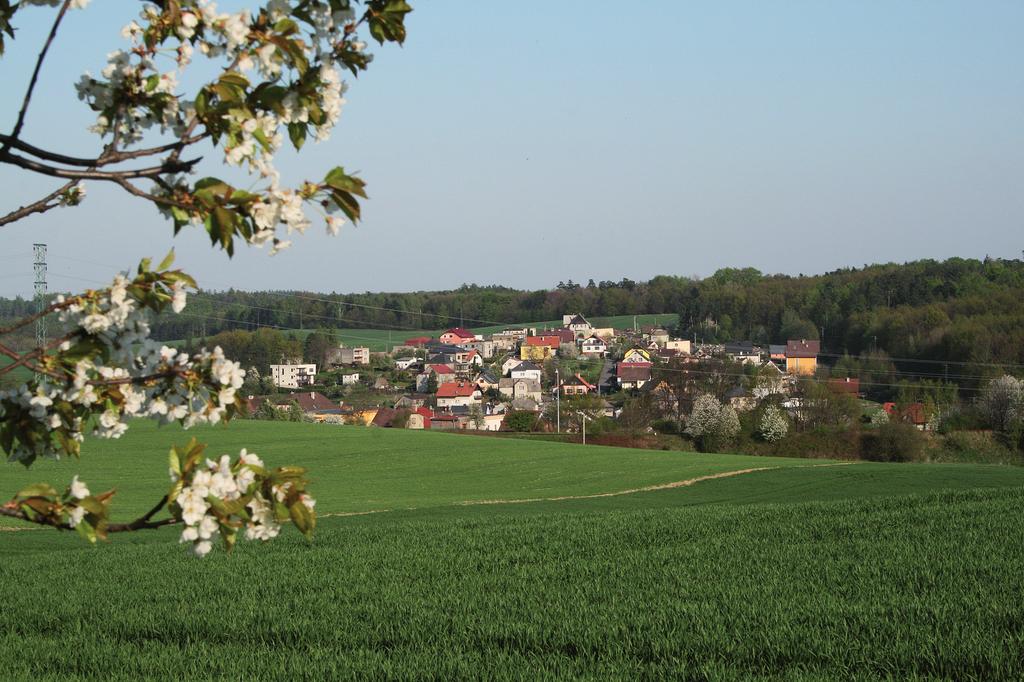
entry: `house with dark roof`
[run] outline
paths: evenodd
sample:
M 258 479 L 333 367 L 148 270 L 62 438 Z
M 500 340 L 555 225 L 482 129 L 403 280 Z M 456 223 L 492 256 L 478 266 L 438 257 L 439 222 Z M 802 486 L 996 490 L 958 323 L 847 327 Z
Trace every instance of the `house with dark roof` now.
M 543 371 L 541 367 L 529 361 L 524 361 L 511 369 L 510 376 L 513 379 L 532 379 L 538 382 L 542 380 Z
M 564 327 L 571 330 L 576 337 L 585 337 L 590 335 L 593 329 L 592 325 L 580 314 L 573 314 L 569 315 L 563 315 L 563 319 L 562 323 Z
M 342 413 L 341 405 L 319 392 L 296 392 L 282 395 L 266 396 L 250 396 L 247 401 L 250 416 L 259 410 L 263 403 L 269 400 L 278 411 L 286 412 L 290 409 L 293 402 L 297 403 L 305 416 L 318 421 L 324 421 L 326 417 L 332 415 L 340 417 Z
M 586 356 L 603 357 L 607 351 L 607 345 L 604 340 L 596 336 L 590 336 L 582 341 L 581 348 L 581 353 Z
M 803 339 L 797 340 L 787 340 L 786 349 L 786 370 L 788 374 L 805 375 L 813 375 L 817 368 L 817 357 L 820 353 L 820 341 Z
M 616 367 L 616 376 L 619 387 L 624 390 L 636 390 L 640 389 L 651 380 L 651 370 L 652 364 L 649 362 L 619 362 Z

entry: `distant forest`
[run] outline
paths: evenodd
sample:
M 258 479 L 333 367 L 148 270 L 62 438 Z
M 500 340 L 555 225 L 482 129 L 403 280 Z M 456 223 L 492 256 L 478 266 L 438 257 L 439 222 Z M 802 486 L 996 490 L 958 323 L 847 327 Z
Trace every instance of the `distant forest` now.
M 680 321 L 676 334 L 709 342 L 748 340 L 763 344 L 784 342 L 788 338 L 821 338 L 824 353 L 839 355 L 883 352 L 894 358 L 924 359 L 955 363 L 1024 365 L 1024 264 L 1021 260 L 952 258 L 850 268 L 813 276 L 766 275 L 755 269 L 723 269 L 704 279 L 660 275 L 647 282 L 621 281 L 560 282 L 553 290 L 522 291 L 500 286 L 465 285 L 453 291 L 398 293 L 324 294 L 294 291 L 268 292 L 205 292 L 192 296 L 183 315 L 164 314 L 153 322 L 156 339 L 200 339 L 227 330 L 267 327 L 285 330 L 328 328 L 373 328 L 403 331 L 444 328 L 464 322 L 467 328 L 561 319 L 562 313 L 581 312 L 591 317 L 677 313 Z M 33 303 L 20 299 L 0 299 L 0 321 L 30 313 Z

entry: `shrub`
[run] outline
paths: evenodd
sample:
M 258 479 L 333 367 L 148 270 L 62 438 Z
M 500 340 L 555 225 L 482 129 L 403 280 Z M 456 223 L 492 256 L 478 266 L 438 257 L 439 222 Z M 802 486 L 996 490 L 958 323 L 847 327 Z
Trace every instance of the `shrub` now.
M 912 425 L 904 423 L 888 423 L 863 434 L 861 438 L 861 457 L 871 461 L 903 462 L 923 460 L 923 453 L 925 445 L 925 438 L 921 432 Z
M 505 418 L 504 423 L 510 431 L 521 432 L 528 432 L 533 431 L 537 421 L 537 414 L 527 411 L 512 411 Z

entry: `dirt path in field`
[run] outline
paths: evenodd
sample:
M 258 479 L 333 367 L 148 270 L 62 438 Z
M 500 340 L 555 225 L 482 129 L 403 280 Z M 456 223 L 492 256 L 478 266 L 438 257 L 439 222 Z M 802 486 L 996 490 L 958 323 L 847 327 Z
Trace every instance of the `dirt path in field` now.
M 449 503 L 454 506 L 465 506 L 511 504 L 520 504 L 540 502 L 592 499 L 620 496 L 638 493 L 664 490 L 690 486 L 700 482 L 763 471 L 804 468 L 845 466 L 857 464 L 857 462 L 837 462 L 831 463 L 789 466 L 774 466 L 750 468 L 723 472 L 672 482 L 610 492 L 581 495 L 512 499 L 470 500 Z M 319 518 L 353 516 L 388 512 L 393 510 L 384 509 L 368 511 L 319 514 Z M 402 509 L 406 511 L 416 509 L 411 507 Z
M 611 492 L 582 495 L 519 499 L 475 500 L 457 502 L 453 504 L 464 506 L 527 503 L 603 498 L 663 490 L 690 486 L 700 482 L 763 471 L 804 468 L 843 466 L 855 464 L 857 462 L 839 462 L 833 463 L 790 466 L 792 467 L 775 466 L 751 468 L 729 471 L 672 482 Z

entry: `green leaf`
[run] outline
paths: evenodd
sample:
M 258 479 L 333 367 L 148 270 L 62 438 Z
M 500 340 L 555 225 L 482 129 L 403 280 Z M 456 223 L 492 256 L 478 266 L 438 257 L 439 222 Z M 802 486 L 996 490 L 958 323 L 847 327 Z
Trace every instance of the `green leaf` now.
M 332 188 L 362 197 L 367 198 L 365 191 L 365 182 L 357 177 L 346 174 L 343 168 L 339 166 L 332 169 L 325 177 L 325 183 Z
M 58 495 L 57 491 L 50 485 L 45 483 L 36 483 L 28 486 L 19 491 L 16 496 L 20 498 L 37 497 L 47 497 L 56 498 Z
M 299 122 L 288 123 L 288 129 L 289 137 L 296 150 L 300 150 L 304 143 L 306 138 L 307 130 L 306 124 Z
M 309 508 L 300 501 L 295 501 L 289 508 L 290 517 L 297 529 L 301 532 L 308 538 L 310 538 L 315 527 L 315 517 Z
M 172 248 L 161 262 L 156 268 L 159 272 L 167 269 L 174 263 L 175 255 L 173 246 Z

